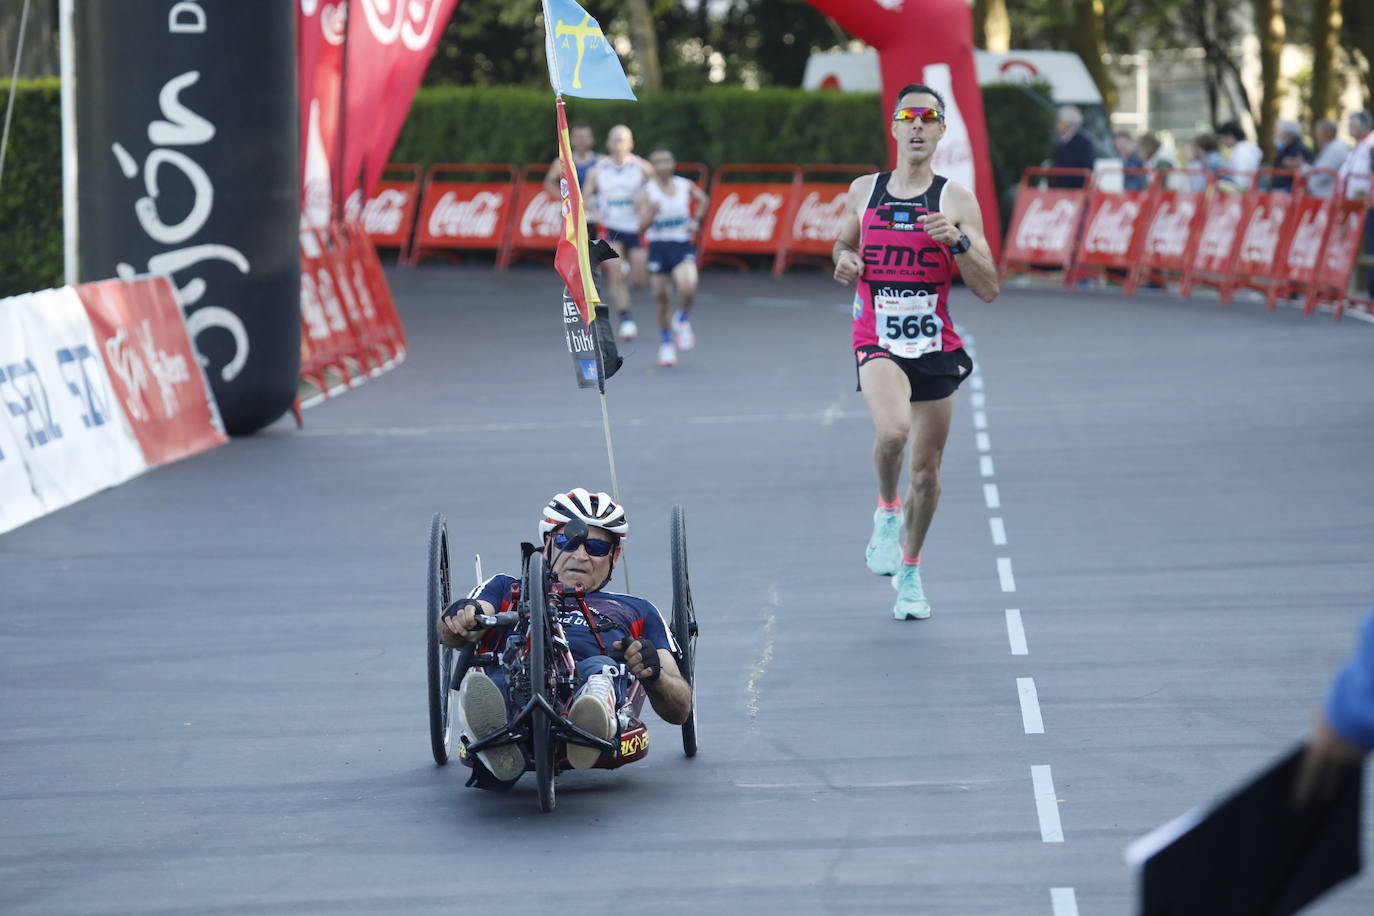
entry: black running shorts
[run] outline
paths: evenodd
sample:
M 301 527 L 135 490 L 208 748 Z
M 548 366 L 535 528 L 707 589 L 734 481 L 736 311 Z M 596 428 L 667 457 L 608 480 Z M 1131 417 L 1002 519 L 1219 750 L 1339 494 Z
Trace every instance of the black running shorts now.
M 938 400 L 951 396 L 974 369 L 972 359 L 963 348 L 948 352 L 933 353 L 914 359 L 898 357 L 878 345 L 864 345 L 855 349 L 856 369 L 856 390 L 862 390 L 858 380 L 858 368 L 871 359 L 880 358 L 892 360 L 906 375 L 910 384 L 912 402 Z

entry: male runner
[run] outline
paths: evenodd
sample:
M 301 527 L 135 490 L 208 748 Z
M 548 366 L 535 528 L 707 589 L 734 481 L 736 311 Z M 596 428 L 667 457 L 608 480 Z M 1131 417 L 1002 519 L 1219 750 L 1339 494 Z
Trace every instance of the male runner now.
M 602 158 L 594 151 L 594 135 L 591 125 L 585 122 L 578 122 L 571 125 L 569 132 L 569 140 L 579 188 L 585 189 L 588 171 Z M 562 175 L 561 158 L 554 158 L 542 184 L 547 195 L 555 201 L 562 201 L 560 182 Z M 589 238 L 595 238 L 597 234 L 595 207 L 588 203 L 586 208 Z
M 597 199 L 600 215 L 601 237 L 609 242 L 620 257 L 602 263 L 603 276 L 608 280 L 609 296 L 620 319 L 618 335 L 621 340 L 633 340 L 637 335 L 637 328 L 631 317 L 630 293 L 625 283 L 622 265 L 628 260 L 632 282 L 643 286 L 648 256 L 639 235 L 639 219 L 634 200 L 653 173 L 647 161 L 633 153 L 633 134 L 626 125 L 615 125 L 607 134 L 608 156 L 602 157 L 588 173 L 585 192 Z
M 933 173 L 931 162 L 945 128 L 943 97 L 927 86 L 912 83 L 899 91 L 891 129 L 897 145 L 895 170 L 860 177 L 851 184 L 844 218 L 832 251 L 838 283 L 858 282 L 853 307 L 853 338 L 859 386 L 875 425 L 874 461 L 878 479 L 879 501 L 866 557 L 869 568 L 878 575 L 893 576 L 898 595 L 893 614 L 898 619 L 922 619 L 931 614 L 919 573 L 920 552 L 940 495 L 939 470 L 953 407 L 953 393 L 973 368 L 946 308 L 956 263 L 967 287 L 985 302 L 995 298 L 999 290 L 996 267 L 984 237 L 980 207 L 971 190 Z M 903 527 L 898 482 L 909 437 L 912 443 L 911 473 Z
M 639 227 L 648 245 L 648 266 L 658 306 L 658 316 L 661 335 L 658 364 L 665 367 L 677 364 L 677 349 L 690 350 L 695 346 L 695 336 L 690 324 L 690 314 L 698 284 L 694 239 L 701 221 L 691 213 L 705 214 L 709 200 L 707 194 L 688 179 L 675 174 L 675 158 L 670 150 L 659 146 L 650 155 L 649 160 L 655 176 L 635 198 L 640 218 Z M 680 298 L 682 306 L 674 313 L 672 306 L 672 290 L 674 286 Z

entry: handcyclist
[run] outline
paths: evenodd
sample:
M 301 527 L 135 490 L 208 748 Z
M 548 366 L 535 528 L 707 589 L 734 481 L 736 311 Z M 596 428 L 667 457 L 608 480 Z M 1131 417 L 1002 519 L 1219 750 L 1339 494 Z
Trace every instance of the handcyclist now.
M 632 676 L 642 684 L 656 713 L 671 724 L 685 723 L 691 712 L 691 687 L 681 675 L 674 656 L 675 643 L 659 611 L 651 603 L 636 597 L 603 591 L 611 577 L 629 527 L 623 508 L 604 492 L 595 493 L 579 488 L 554 495 L 544 507 L 539 524 L 544 556 L 559 584 L 584 589 L 586 612 L 575 598 L 566 598 L 554 609 L 576 663 L 579 685 L 567 714 L 571 722 L 586 732 L 610 740 L 617 733 L 617 708 L 625 700 Z M 478 627 L 476 615 L 491 615 L 513 607 L 512 589 L 520 580 L 499 574 L 476 586 L 468 596 L 453 603 L 437 623 L 439 639 L 451 649 L 482 642 L 488 631 Z M 507 686 L 498 668 L 493 678 L 477 668 L 467 672 L 459 689 L 458 703 L 464 732 L 474 742 L 507 725 L 510 708 Z M 501 783 L 511 783 L 527 768 L 522 750 L 513 743 L 477 752 L 478 761 Z M 569 743 L 565 749 L 570 766 L 579 769 L 594 767 L 601 754 L 597 749 Z M 589 526 L 585 542 L 570 550 L 562 526 L 576 518 Z
M 579 189 L 585 187 L 588 172 L 602 158 L 594 151 L 595 141 L 592 126 L 585 122 L 578 122 L 571 125 L 569 132 L 569 141 Z M 546 193 L 555 202 L 562 200 L 560 183 L 562 172 L 561 158 L 554 158 L 542 184 Z M 589 204 L 585 208 L 587 214 L 589 237 L 595 238 L 597 234 L 595 208 Z
M 659 366 L 671 366 L 676 364 L 678 350 L 691 350 L 695 345 L 695 336 L 689 321 L 698 285 L 694 239 L 699 223 L 699 215 L 704 214 L 709 201 L 705 192 L 687 178 L 675 174 L 676 164 L 672 152 L 665 147 L 657 147 L 649 156 L 655 177 L 643 187 L 636 199 L 640 219 L 639 226 L 648 245 L 649 272 L 657 303 L 661 339 L 658 361 Z M 680 301 L 680 307 L 674 311 L 671 299 L 675 288 Z
M 637 335 L 637 328 L 632 318 L 630 292 L 625 282 L 623 266 L 628 260 L 631 280 L 636 286 L 644 286 L 646 276 L 647 254 L 639 234 L 639 219 L 634 200 L 653 173 L 645 160 L 633 153 L 633 135 L 629 127 L 616 124 L 607 134 L 608 155 L 600 159 L 587 175 L 586 193 L 597 201 L 602 238 L 611 244 L 620 258 L 603 262 L 602 269 L 608 283 L 608 293 L 619 320 L 618 336 L 622 340 L 633 340 Z
M 898 93 L 891 128 L 897 147 L 895 170 L 860 177 L 851 184 L 842 225 L 833 247 L 834 279 L 845 284 L 858 281 L 853 307 L 853 341 L 859 386 L 875 425 L 874 459 L 880 496 L 865 560 L 874 574 L 896 577 L 896 619 L 923 619 L 932 613 L 920 579 L 920 553 L 940 495 L 939 471 L 953 408 L 953 393 L 974 367 L 949 316 L 947 301 L 956 266 L 969 289 L 983 301 L 993 301 L 999 290 L 997 271 L 984 236 L 981 210 L 971 190 L 932 172 L 932 158 L 946 129 L 944 98 L 930 87 L 912 83 Z M 904 523 L 898 485 L 908 439 L 912 453 Z

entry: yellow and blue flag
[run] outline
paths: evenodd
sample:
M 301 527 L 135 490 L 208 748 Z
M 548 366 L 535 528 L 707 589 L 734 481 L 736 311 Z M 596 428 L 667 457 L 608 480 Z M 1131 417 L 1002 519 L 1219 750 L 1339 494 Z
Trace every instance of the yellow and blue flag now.
M 545 0 L 546 54 L 552 86 L 557 94 L 584 98 L 637 100 L 626 78 L 618 56 L 596 21 L 575 0 Z

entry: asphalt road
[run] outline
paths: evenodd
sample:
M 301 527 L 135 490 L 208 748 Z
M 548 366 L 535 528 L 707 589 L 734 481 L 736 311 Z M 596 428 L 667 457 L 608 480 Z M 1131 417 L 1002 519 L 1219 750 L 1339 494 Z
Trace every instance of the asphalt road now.
M 700 345 L 671 370 L 655 368 L 653 339 L 633 345 L 608 394 L 623 493 L 632 521 L 628 572 L 634 591 L 669 607 L 667 521 L 673 503 L 687 507 L 694 595 L 702 628 L 698 669 L 701 754 L 685 760 L 674 728 L 651 718 L 652 752 L 642 764 L 560 778 L 558 811 L 540 815 L 529 776 L 506 797 L 464 789 L 462 768 L 433 766 L 426 733 L 423 625 L 426 539 L 431 512 L 447 514 L 459 574 L 480 550 L 487 571 L 512 568 L 547 496 L 570 485 L 609 486 L 596 394 L 576 389 L 559 322 L 556 277 L 546 268 L 489 269 L 436 264 L 392 274 L 413 352 L 396 371 L 258 435 L 156 472 L 0 537 L 0 912 L 34 914 L 553 912 L 1055 914 L 1129 914 L 1135 892 L 1122 847 L 1165 820 L 1222 793 L 1300 739 L 1352 640 L 1374 584 L 1374 365 L 1370 325 L 1206 300 L 1010 288 L 991 306 L 956 293 L 954 315 L 973 337 L 980 372 L 960 393 L 924 569 L 935 616 L 921 623 L 892 621 L 889 581 L 869 575 L 862 560 L 874 500 L 870 424 L 853 384 L 846 292 L 821 275 L 707 273 L 696 323 Z M 1362 878 L 1310 911 L 1331 916 L 1370 912 L 1374 878 Z M 1009 620 L 1020 620 L 1026 654 L 1014 654 Z

